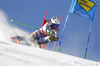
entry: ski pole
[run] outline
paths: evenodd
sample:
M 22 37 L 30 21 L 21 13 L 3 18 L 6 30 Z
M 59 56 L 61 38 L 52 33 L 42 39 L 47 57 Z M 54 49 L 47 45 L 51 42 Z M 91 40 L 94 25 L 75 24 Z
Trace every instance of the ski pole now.
M 41 31 L 39 29 L 28 25 L 22 23 L 12 20 L 10 21 L 13 22 L 23 25 L 27 27 L 32 28 L 36 30 L 37 30 Z M 51 34 L 47 32 L 44 32 L 48 34 L 47 35 L 51 36 Z
M 38 28 L 33 27 L 22 23 L 12 20 L 10 21 L 13 22 L 14 22 L 25 26 L 31 28 L 38 30 Z

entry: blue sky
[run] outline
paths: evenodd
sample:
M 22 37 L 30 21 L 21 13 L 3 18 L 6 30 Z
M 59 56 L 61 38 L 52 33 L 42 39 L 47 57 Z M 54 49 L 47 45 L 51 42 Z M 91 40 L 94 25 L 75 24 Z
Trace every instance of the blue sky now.
M 58 16 L 58 18 L 61 14 L 62 16 L 62 18 L 60 28 L 60 36 L 61 34 L 65 20 L 69 10 L 72 0 L 63 0 L 65 1 L 61 0 L 5 0 L 7 1 L 3 0 L 0 0 L 0 10 L 2 10 L 7 14 L 8 18 L 10 24 L 15 25 L 21 29 L 30 33 L 31 33 L 35 30 L 21 25 L 10 22 L 10 19 L 12 19 L 19 22 L 32 26 L 38 28 L 40 28 L 44 17 L 45 12 L 47 9 L 48 13 L 46 19 L 49 20 L 54 16 Z M 90 21 L 79 16 L 74 14 L 70 14 L 66 28 L 63 39 L 62 40 L 62 44 L 60 52 L 63 53 L 75 56 L 82 58 L 84 57 L 85 50 L 88 37 L 89 31 Z M 100 29 L 99 23 L 100 25 L 99 19 L 100 21 L 99 16 L 100 9 L 99 5 L 100 1 L 98 0 L 98 7 L 96 9 L 94 19 L 91 35 L 90 39 L 88 52 L 87 57 L 87 59 L 100 62 L 100 37 L 99 39 L 100 35 L 100 32 L 99 27 Z M 53 46 L 53 43 L 49 43 L 48 45 L 47 43 L 47 48 L 45 49 L 49 50 L 52 50 Z M 57 49 L 59 42 L 59 40 L 56 45 L 56 49 Z

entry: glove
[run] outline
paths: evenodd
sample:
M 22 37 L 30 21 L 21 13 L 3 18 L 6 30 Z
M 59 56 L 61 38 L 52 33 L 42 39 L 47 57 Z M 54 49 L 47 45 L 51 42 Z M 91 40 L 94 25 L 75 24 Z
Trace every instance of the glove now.
M 51 42 L 54 41 L 55 37 L 54 36 L 50 36 L 50 38 L 49 38 Z
M 47 34 L 52 35 L 52 31 L 48 31 L 50 32 L 47 32 Z
M 51 42 L 54 41 L 58 41 L 60 39 L 57 37 L 50 36 L 52 37 L 49 38 Z

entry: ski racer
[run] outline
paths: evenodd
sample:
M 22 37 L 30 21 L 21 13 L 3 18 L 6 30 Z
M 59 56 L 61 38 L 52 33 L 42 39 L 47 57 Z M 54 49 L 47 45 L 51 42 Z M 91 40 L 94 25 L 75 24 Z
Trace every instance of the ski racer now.
M 60 22 L 59 18 L 55 17 L 52 17 L 51 20 L 51 22 L 46 22 L 46 24 L 43 24 L 45 25 L 41 28 L 32 33 L 30 36 L 33 42 L 34 42 L 41 45 L 42 44 L 47 44 L 49 42 L 58 41 L 59 39 L 59 28 L 58 28 L 60 24 Z

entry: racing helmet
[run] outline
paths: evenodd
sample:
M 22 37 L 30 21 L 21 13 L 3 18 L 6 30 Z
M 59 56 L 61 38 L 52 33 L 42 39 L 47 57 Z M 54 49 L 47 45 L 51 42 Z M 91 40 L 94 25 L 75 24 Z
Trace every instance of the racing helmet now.
M 52 17 L 51 19 L 51 23 L 56 24 L 60 24 L 60 22 L 59 18 L 55 17 Z

